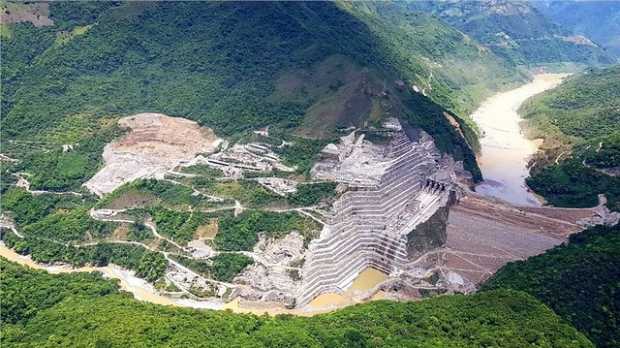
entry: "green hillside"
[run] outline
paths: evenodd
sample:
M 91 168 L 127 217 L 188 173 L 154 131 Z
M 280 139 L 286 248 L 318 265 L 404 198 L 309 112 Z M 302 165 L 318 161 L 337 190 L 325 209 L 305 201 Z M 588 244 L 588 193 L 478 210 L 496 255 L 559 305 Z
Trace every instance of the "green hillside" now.
M 587 36 L 597 43 L 601 45 L 617 56 L 620 56 L 620 3 L 612 1 L 602 1 L 598 0 L 588 1 L 567 1 L 548 0 L 544 1 L 536 1 L 532 2 L 541 12 L 557 23 L 570 30 L 574 34 Z
M 353 2 L 347 8 L 358 18 L 364 21 L 379 37 L 381 41 L 388 43 L 388 48 L 393 51 L 394 56 L 404 57 L 405 65 L 401 71 L 415 71 L 415 77 L 407 78 L 416 83 L 420 89 L 424 89 L 435 101 L 459 115 L 468 115 L 489 92 L 505 89 L 515 84 L 524 82 L 527 77 L 526 73 L 514 68 L 513 64 L 499 58 L 475 40 L 434 17 L 423 12 L 409 10 L 404 2 Z
M 543 148 L 544 152 L 533 169 L 531 178 L 527 181 L 530 187 L 541 194 L 553 204 L 563 206 L 591 206 L 596 204 L 596 195 L 604 192 L 607 196 L 613 209 L 620 210 L 620 179 L 617 172 L 620 165 L 620 65 L 604 69 L 592 69 L 568 79 L 556 88 L 529 99 L 520 109 L 521 115 L 528 120 L 529 136 L 545 138 Z
M 620 64 L 606 69 L 590 69 L 580 74 L 567 78 L 560 86 L 529 99 L 520 109 L 522 117 L 527 119 L 535 137 L 542 136 L 564 142 L 578 142 L 612 134 L 620 130 Z
M 409 2 L 409 7 L 413 9 L 422 10 L 435 15 L 447 23 L 468 34 L 489 48 L 498 55 L 519 64 L 528 65 L 534 65 L 563 62 L 574 62 L 588 64 L 609 64 L 614 62 L 615 58 L 587 39 L 574 37 L 571 32 L 557 25 L 549 18 L 545 16 L 529 2 L 525 1 L 492 0 L 476 1 L 450 1 L 415 1 Z
M 310 2 L 306 3 L 162 2 L 51 2 L 48 9 L 53 25 L 36 27 L 27 22 L 3 24 L 2 47 L 2 153 L 24 160 L 19 170 L 54 178 L 52 183 L 33 183 L 34 187 L 58 190 L 76 188 L 96 171 L 103 145 L 119 134 L 113 123 L 118 117 L 139 112 L 158 112 L 190 118 L 215 129 L 220 136 L 238 135 L 267 124 L 286 130 L 288 134 L 313 138 L 330 138 L 337 126 L 360 125 L 388 116 L 397 116 L 423 127 L 436 138 L 441 149 L 467 161 L 466 166 L 478 177 L 478 172 L 470 146 L 476 147 L 476 136 L 464 117 L 485 95 L 524 80 L 525 76 L 466 36 L 426 15 L 405 13 L 380 3 Z M 444 115 L 446 110 L 455 114 L 462 125 L 467 142 L 452 127 Z M 70 156 L 60 152 L 61 144 L 79 144 Z M 413 86 L 426 93 L 429 98 L 413 91 Z M 19 4 L 25 12 L 29 5 Z
M 620 263 L 620 227 L 595 227 L 570 237 L 569 245 L 561 245 L 541 255 L 506 265 L 501 269 L 483 286 L 483 290 L 500 289 L 512 289 L 526 292 L 540 300 L 584 333 L 600 348 L 620 347 L 620 327 L 618 323 L 620 312 L 620 271 L 617 267 Z
M 83 274 L 65 275 L 51 275 L 41 271 L 30 270 L 1 259 L 0 264 L 3 270 L 0 286 L 4 308 L 11 308 L 11 316 L 2 316 L 1 329 L 2 347 L 23 347 L 46 346 L 69 347 L 337 347 L 508 347 L 519 348 L 529 346 L 567 348 L 576 347 L 594 347 L 587 339 L 546 307 L 526 294 L 512 291 L 494 291 L 470 296 L 454 295 L 417 302 L 402 303 L 379 301 L 309 318 L 282 315 L 275 317 L 235 314 L 224 311 L 182 309 L 142 303 L 112 289 L 112 282 L 97 276 Z

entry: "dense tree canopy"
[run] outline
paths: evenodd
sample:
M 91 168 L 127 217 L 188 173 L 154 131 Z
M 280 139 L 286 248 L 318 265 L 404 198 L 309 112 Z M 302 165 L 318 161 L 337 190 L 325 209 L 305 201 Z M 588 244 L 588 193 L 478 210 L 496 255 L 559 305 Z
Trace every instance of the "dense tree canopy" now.
M 400 303 L 387 301 L 378 301 L 308 318 L 285 315 L 273 317 L 238 314 L 222 311 L 185 309 L 142 303 L 118 292 L 112 282 L 92 274 L 50 275 L 42 271 L 35 271 L 1 260 L 2 271 L 2 309 L 11 308 L 11 315 L 3 318 L 1 329 L 3 347 L 61 346 L 66 347 L 302 347 L 496 347 L 520 348 L 530 346 L 561 348 L 593 348 L 592 344 L 581 334 L 532 297 L 516 291 L 492 291 L 470 296 L 457 295 L 440 297 L 419 302 Z
M 599 226 L 571 236 L 568 244 L 559 246 L 541 255 L 506 265 L 501 269 L 483 286 L 483 290 L 500 289 L 512 289 L 527 292 L 552 308 L 556 313 L 570 322 L 577 328 L 587 334 L 600 348 L 611 348 L 620 346 L 620 327 L 618 323 L 620 315 L 620 246 L 620 226 L 612 227 Z

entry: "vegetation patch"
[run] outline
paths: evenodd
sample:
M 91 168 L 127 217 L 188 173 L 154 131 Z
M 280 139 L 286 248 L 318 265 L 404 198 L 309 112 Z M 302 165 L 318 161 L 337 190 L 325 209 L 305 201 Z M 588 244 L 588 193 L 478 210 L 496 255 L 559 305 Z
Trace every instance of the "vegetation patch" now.
M 99 222 L 90 218 L 87 208 L 78 208 L 66 211 L 61 209 L 47 216 L 36 222 L 22 227 L 24 234 L 49 239 L 66 242 L 86 239 L 87 237 L 92 238 L 100 238 L 111 235 L 115 227 L 114 223 Z
M 118 293 L 118 287 L 114 281 L 103 279 L 99 273 L 78 273 L 53 275 L 45 271 L 39 271 L 24 267 L 0 258 L 0 293 L 2 293 L 2 308 L 3 314 L 0 318 L 0 323 L 3 328 L 8 324 L 25 323 L 39 312 L 55 305 L 68 297 L 93 298 Z
M 288 201 L 293 205 L 300 206 L 310 206 L 318 204 L 322 200 L 333 197 L 337 194 L 335 191 L 337 184 L 332 182 L 327 182 L 323 183 L 301 184 L 297 186 L 297 191 L 287 197 Z
M 83 266 L 88 264 L 96 266 L 104 266 L 113 263 L 127 269 L 136 271 L 136 275 L 152 282 L 163 276 L 168 262 L 161 253 L 149 251 L 140 246 L 123 244 L 101 243 L 93 246 L 81 247 L 72 246 L 37 237 L 26 236 L 22 239 L 9 232 L 4 231 L 2 235 L 2 239 L 8 247 L 23 255 L 30 255 L 34 261 L 47 264 L 54 263 L 65 263 L 75 266 Z
M 620 131 L 620 65 L 604 69 L 591 69 L 568 79 L 556 88 L 545 92 L 531 98 L 522 105 L 519 111 L 523 118 L 527 119 L 538 132 L 534 135 L 563 137 L 565 141 L 571 141 L 571 139 L 588 140 Z
M 331 141 L 327 140 L 308 139 L 304 138 L 295 137 L 290 139 L 293 143 L 275 150 L 282 156 L 285 164 L 292 167 L 296 167 L 298 172 L 308 176 L 310 171 L 320 152 Z
M 3 144 L 3 148 L 7 149 L 10 154 L 23 158 L 15 167 L 15 171 L 24 171 L 30 174 L 29 179 L 32 189 L 38 189 L 56 191 L 79 190 L 81 185 L 96 173 L 101 164 L 101 156 L 105 145 L 121 134 L 115 123 L 99 122 L 91 129 L 67 129 L 61 125 L 54 134 L 65 134 L 61 137 L 48 136 L 43 140 L 17 140 L 8 144 Z M 77 132 L 76 136 L 72 136 L 73 132 Z
M 143 179 L 127 183 L 106 196 L 97 205 L 100 207 L 122 209 L 149 206 L 161 204 L 171 207 L 187 208 L 187 206 L 198 205 L 201 200 L 200 196 L 194 195 L 191 188 L 181 185 L 175 184 L 171 182 L 153 179 Z
M 594 169 L 584 166 L 579 158 L 574 158 L 563 161 L 559 164 L 546 167 L 532 174 L 526 181 L 527 185 L 536 192 L 544 196 L 547 201 L 553 205 L 564 207 L 591 207 L 597 205 L 598 201 L 597 194 L 605 194 L 608 200 L 607 206 L 613 210 L 620 211 L 620 177 L 609 176 Z
M 618 322 L 620 311 L 620 298 L 618 294 L 620 287 L 620 274 L 618 268 L 620 261 L 620 227 L 597 226 L 571 236 L 568 243 L 557 247 L 541 255 L 532 257 L 524 261 L 518 261 L 507 264 L 483 285 L 482 290 L 486 291 L 494 289 L 512 289 L 527 292 L 547 305 L 559 315 L 587 335 L 598 347 L 605 348 L 617 347 L 620 340 L 620 329 Z
M 235 181 L 218 182 L 213 185 L 213 194 L 220 197 L 237 200 L 246 207 L 255 208 L 264 207 L 272 205 L 285 205 L 287 200 L 265 188 L 256 182 L 249 180 L 241 180 Z
M 620 210 L 620 177 L 607 175 L 620 168 L 620 64 L 606 69 L 591 69 L 568 79 L 557 87 L 534 97 L 525 102 L 519 112 L 528 120 L 531 136 L 546 138 L 543 147 L 545 152 L 537 158 L 536 165 L 532 168 L 531 177 L 527 179 L 527 184 L 551 203 L 558 206 L 577 207 L 594 206 L 597 202 L 596 195 L 603 193 L 608 197 L 610 209 Z
M 33 187 L 57 190 L 76 189 L 95 173 L 100 163 L 102 147 L 114 137 L 97 121 L 152 110 L 172 115 L 182 115 L 210 127 L 225 136 L 236 136 L 264 126 L 290 134 L 299 128 L 313 105 L 352 105 L 344 120 L 331 112 L 321 113 L 321 125 L 361 123 L 371 115 L 376 120 L 396 109 L 441 123 L 444 115 L 416 113 L 404 100 L 412 95 L 411 86 L 415 84 L 429 91 L 429 103 L 438 102 L 457 115 L 465 115 L 486 93 L 523 79 L 522 74 L 458 32 L 426 14 L 395 11 L 393 6 L 379 3 L 294 3 L 261 5 L 228 2 L 216 5 L 196 2 L 171 5 L 167 3 L 50 3 L 50 17 L 56 25 L 37 29 L 28 23 L 10 24 L 11 38 L 3 41 L 2 65 L 2 146 L 24 161 L 21 170 L 33 173 Z M 302 173 L 308 173 L 313 157 L 322 147 L 319 140 L 305 144 L 300 138 L 297 145 L 283 151 L 288 164 L 296 164 Z M 98 131 L 71 143 L 54 141 L 46 135 L 77 117 L 88 122 L 75 128 L 85 132 L 95 127 Z M 461 144 L 439 147 L 460 159 L 473 155 Z M 441 127 L 431 134 L 445 142 L 456 135 Z M 61 145 L 78 143 L 73 153 L 60 151 Z M 288 87 L 295 93 L 288 98 L 281 97 Z M 396 93 L 395 80 L 402 81 L 400 92 Z M 475 170 L 475 164 L 468 160 L 466 166 Z M 304 79 L 308 74 L 318 79 Z
M 78 207 L 82 204 L 81 199 L 70 196 L 61 196 L 52 194 L 32 195 L 22 188 L 12 187 L 4 192 L 0 198 L 0 202 L 4 211 L 10 211 L 10 214 L 14 219 L 16 223 L 26 225 L 36 222 L 58 209 L 66 209 Z
M 244 250 L 251 250 L 258 241 L 258 237 L 259 233 L 263 233 L 267 238 L 278 238 L 294 230 L 299 231 L 307 242 L 313 238 L 319 229 L 317 223 L 310 219 L 292 212 L 282 213 L 267 212 L 252 210 L 244 213 L 238 216 L 225 216 L 219 220 L 219 231 L 214 240 L 216 247 L 221 250 L 231 251 Z
M 214 279 L 220 281 L 229 282 L 244 269 L 248 266 L 254 263 L 253 259 L 242 254 L 230 253 L 224 253 L 216 256 L 205 261 L 182 257 L 175 257 L 176 260 L 189 268 L 205 277 Z
M 192 240 L 194 235 L 199 227 L 207 223 L 208 223 L 208 217 L 205 213 L 191 211 L 189 212 L 182 212 L 170 210 L 160 207 L 154 207 L 147 210 L 157 227 L 158 232 L 169 237 L 178 242 L 182 243 L 186 243 Z
M 46 194 L 34 196 L 20 188 L 11 188 L 2 195 L 1 202 L 3 209 L 10 211 L 19 227 L 25 234 L 64 242 L 81 240 L 87 237 L 94 238 L 103 237 L 111 234 L 115 227 L 114 223 L 104 223 L 91 219 L 88 212 L 90 205 L 79 198 L 71 196 L 63 196 L 51 194 Z
M 78 347 L 107 347 L 126 346 L 163 347 L 176 346 L 195 347 L 214 346 L 249 347 L 367 347 L 377 346 L 394 347 L 531 347 L 593 348 L 592 344 L 580 333 L 542 304 L 527 294 L 513 291 L 491 291 L 470 296 L 443 296 L 419 302 L 402 302 L 378 301 L 312 317 L 297 317 L 286 315 L 272 317 L 232 313 L 228 311 L 198 310 L 155 305 L 137 301 L 126 295 L 116 294 L 115 288 L 107 289 L 112 283 L 97 276 L 87 277 L 82 275 L 62 276 L 29 270 L 20 266 L 7 267 L 3 261 L 3 278 L 2 287 L 3 303 L 8 303 L 14 310 L 10 313 L 23 313 L 29 308 L 33 308 L 22 321 L 3 323 L 1 329 L 4 344 L 11 347 L 25 347 L 42 346 L 52 340 L 57 346 Z M 14 295 L 39 288 L 44 292 L 26 298 Z M 89 329 L 90 334 L 84 335 L 82 329 Z M 50 297 L 58 300 L 46 302 Z
M 195 233 L 193 238 L 194 240 L 205 239 L 210 240 L 214 239 L 218 232 L 219 228 L 218 219 L 216 218 L 210 218 L 207 223 L 202 225 L 198 227 Z
M 180 167 L 182 173 L 197 175 L 204 177 L 213 178 L 223 177 L 224 175 L 223 171 L 217 168 L 208 165 L 198 164 L 199 165 L 194 165 L 186 167 Z

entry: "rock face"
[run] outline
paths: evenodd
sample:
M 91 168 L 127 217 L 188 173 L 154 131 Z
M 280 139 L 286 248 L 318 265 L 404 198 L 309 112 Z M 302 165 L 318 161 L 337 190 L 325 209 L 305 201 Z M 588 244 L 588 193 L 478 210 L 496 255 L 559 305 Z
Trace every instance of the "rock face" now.
M 449 210 L 447 206 L 443 206 L 436 211 L 428 220 L 420 224 L 407 235 L 407 254 L 411 260 L 417 259 L 420 256 L 426 251 L 438 248 L 445 244 L 447 240 L 447 233 L 446 229 L 447 225 Z
M 109 193 L 118 187 L 128 182 L 141 178 L 154 178 L 163 179 L 164 174 L 182 163 L 190 161 L 200 153 L 210 153 L 215 151 L 221 140 L 217 138 L 211 129 L 200 127 L 196 122 L 181 118 L 152 113 L 142 113 L 120 119 L 118 123 L 121 127 L 129 129 L 129 133 L 118 140 L 107 145 L 104 150 L 103 157 L 105 165 L 96 175 L 84 184 L 90 191 L 98 195 Z
M 382 137 L 382 145 L 370 143 L 355 132 L 344 138 L 340 144 L 326 148 L 326 158 L 314 167 L 312 173 L 315 178 L 332 179 L 350 187 L 335 203 L 319 238 L 310 243 L 303 269 L 303 281 L 297 303 L 303 306 L 322 293 L 344 291 L 361 271 L 368 267 L 373 267 L 387 274 L 396 274 L 402 272 L 407 264 L 426 250 L 437 247 L 446 241 L 445 232 L 448 211 L 447 206 L 451 200 L 451 180 L 454 176 L 453 167 L 441 167 L 441 157 L 431 138 L 422 131 L 417 139 L 409 139 L 396 119 L 391 119 L 380 129 L 367 132 L 374 137 Z

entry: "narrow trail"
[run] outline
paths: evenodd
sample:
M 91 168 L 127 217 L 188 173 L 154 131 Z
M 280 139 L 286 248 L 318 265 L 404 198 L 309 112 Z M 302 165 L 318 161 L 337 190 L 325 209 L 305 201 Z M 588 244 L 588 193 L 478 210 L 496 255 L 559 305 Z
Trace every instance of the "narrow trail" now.
M 13 163 L 19 162 L 19 160 L 14 158 L 12 158 L 7 155 L 0 153 L 0 161 L 15 162 Z
M 318 207 L 316 206 L 308 206 L 308 207 L 286 208 L 281 209 L 277 208 L 268 208 L 263 210 L 278 213 L 295 212 L 307 217 L 313 220 L 322 225 L 326 225 L 324 224 L 326 223 L 315 216 L 309 213 L 307 210 L 314 211 Z
M 25 237 L 19 232 L 17 230 L 15 226 L 14 222 L 10 221 L 8 218 L 3 215 L 0 215 L 0 228 L 5 228 L 10 230 L 17 236 L 22 239 Z
M 42 240 L 67 247 L 80 248 L 89 248 L 102 244 L 112 244 L 136 246 L 148 251 L 162 254 L 167 261 L 166 279 L 176 286 L 179 291 L 161 293 L 143 279 L 136 277 L 134 272 L 112 264 L 102 267 L 74 267 L 68 264 L 50 265 L 41 264 L 32 260 L 30 256 L 23 256 L 17 254 L 0 241 L 0 255 L 12 261 L 54 273 L 87 272 L 98 271 L 103 273 L 105 277 L 119 279 L 123 290 L 129 291 L 139 300 L 162 304 L 203 308 L 224 309 L 224 301 L 200 297 L 194 294 L 191 288 L 195 283 L 210 284 L 218 287 L 244 289 L 251 289 L 250 285 L 236 284 L 205 277 L 177 260 L 181 257 L 204 262 L 204 257 L 192 255 L 193 249 L 183 245 L 159 233 L 156 225 L 150 218 L 143 223 L 151 232 L 155 241 L 164 241 L 177 250 L 165 251 L 150 242 L 151 245 L 138 241 L 115 239 L 107 239 L 82 242 L 66 242 L 46 238 Z M 91 219 L 98 221 L 125 224 L 135 224 L 139 222 L 133 218 L 124 216 L 127 209 L 99 209 L 91 208 L 88 213 Z M 251 258 L 257 265 L 261 265 L 272 271 L 280 272 L 287 271 L 300 271 L 301 267 L 292 267 L 283 262 L 273 262 L 259 253 L 251 251 L 236 251 L 231 253 L 241 254 Z M 18 176 L 17 186 L 21 187 L 33 195 L 48 194 L 82 196 L 80 192 L 59 192 L 30 189 L 30 184 L 25 173 Z M 234 199 L 234 204 L 210 209 L 203 209 L 195 211 L 211 212 L 233 210 L 236 217 L 242 214 L 246 208 L 240 201 Z M 255 309 L 240 307 L 237 299 L 230 309 L 243 312 L 254 311 L 276 313 L 287 313 L 300 312 L 286 310 L 277 307 Z M 175 180 L 166 178 L 168 182 L 190 188 L 193 195 L 200 195 L 213 201 L 224 202 L 223 198 L 209 195 L 191 186 Z M 18 238 L 23 239 L 29 237 L 20 232 L 9 218 L 1 218 L 0 227 L 8 229 Z M 308 217 L 321 224 L 325 223 L 302 208 L 287 209 Z M 172 171 L 170 174 L 186 177 L 194 176 Z M 195 209 L 189 209 L 193 215 Z M 312 209 L 315 207 L 306 207 L 305 209 Z M 174 298 L 180 295 L 184 298 Z
M 28 192 L 33 195 L 53 194 L 56 195 L 71 195 L 79 197 L 83 197 L 82 193 L 71 191 L 66 191 L 62 192 L 43 190 L 30 190 L 31 185 L 29 181 L 24 177 L 25 173 L 17 173 L 12 175 L 17 176 L 18 180 L 15 186 L 25 189 Z
M 299 208 L 295 211 L 297 211 L 301 214 L 310 218 L 318 223 L 322 225 L 325 225 L 326 223 L 313 215 L 309 213 L 301 208 Z
M 89 211 L 89 216 L 93 219 L 99 221 L 105 222 L 128 223 L 132 224 L 137 222 L 136 221 L 127 219 L 115 219 L 110 216 L 115 216 L 121 213 L 126 211 L 126 209 L 99 209 L 91 208 Z
M 554 162 L 555 165 L 558 165 L 560 160 L 566 153 L 566 151 L 561 152 L 555 159 Z
M 583 166 L 608 176 L 616 177 L 620 176 L 620 167 L 617 167 L 609 169 L 608 168 L 604 169 L 595 167 L 588 164 L 587 164 L 585 159 L 581 162 Z
M 219 211 L 232 210 L 238 209 L 237 208 L 236 204 L 231 206 L 226 206 L 215 208 L 207 208 L 199 210 L 198 211 L 205 213 L 211 213 Z
M 159 239 L 164 240 L 169 243 L 173 245 L 179 249 L 189 253 L 192 254 L 186 249 L 187 248 L 182 246 L 170 239 L 158 233 L 155 224 L 149 219 L 144 222 L 144 225 L 150 229 L 155 236 Z
M 158 250 L 144 243 L 136 241 L 112 240 L 107 240 L 83 243 L 67 243 L 45 238 L 40 239 L 68 247 L 83 248 L 94 246 L 101 244 L 116 244 L 133 245 L 141 247 L 152 252 L 157 252 L 162 254 L 170 264 L 176 267 L 184 272 L 208 282 L 209 282 L 230 287 L 236 286 L 234 284 L 215 280 L 214 279 L 206 278 L 199 274 L 184 266 L 172 258 L 171 256 L 179 256 L 197 260 L 198 259 L 190 255 L 187 255 L 164 251 Z M 10 228 L 18 237 L 23 239 L 25 237 L 16 230 L 14 225 L 2 221 L 0 227 Z M 155 227 L 151 225 L 150 227 L 156 236 L 160 236 L 156 231 Z M 175 243 L 181 250 L 185 250 Z M 41 267 L 45 268 L 46 266 L 38 264 Z M 2 246 L 6 248 L 3 242 Z M 75 268 L 78 270 L 81 268 Z

